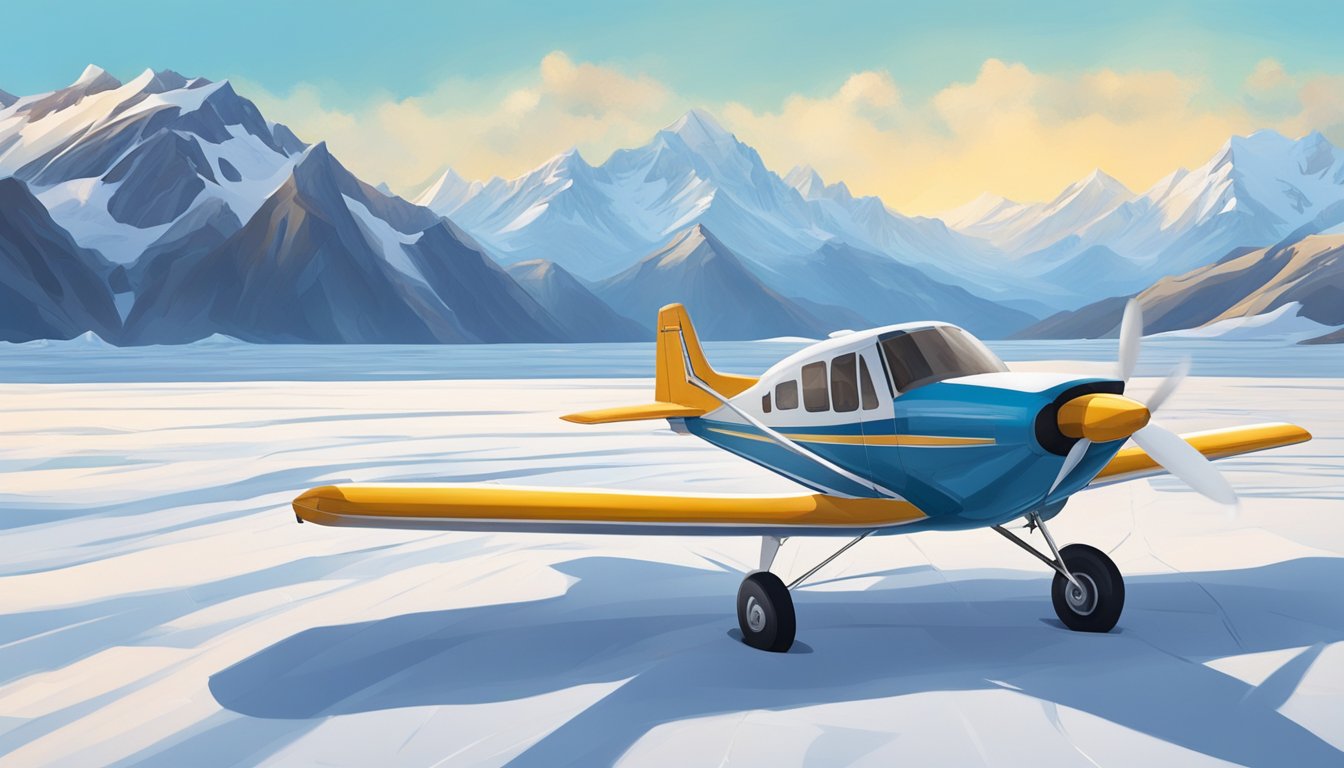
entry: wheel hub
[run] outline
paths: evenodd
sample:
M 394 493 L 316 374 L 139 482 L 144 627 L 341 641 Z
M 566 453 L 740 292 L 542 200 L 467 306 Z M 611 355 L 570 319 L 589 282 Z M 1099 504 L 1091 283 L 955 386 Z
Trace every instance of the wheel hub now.
M 1073 573 L 1073 577 L 1078 583 L 1077 585 L 1071 584 L 1067 585 L 1065 591 L 1066 602 L 1072 611 L 1081 616 L 1088 616 L 1095 610 L 1097 603 L 1097 589 L 1094 581 L 1087 574 Z
M 747 599 L 746 613 L 747 625 L 754 632 L 760 632 L 765 628 L 767 621 L 765 611 L 763 607 L 753 595 Z

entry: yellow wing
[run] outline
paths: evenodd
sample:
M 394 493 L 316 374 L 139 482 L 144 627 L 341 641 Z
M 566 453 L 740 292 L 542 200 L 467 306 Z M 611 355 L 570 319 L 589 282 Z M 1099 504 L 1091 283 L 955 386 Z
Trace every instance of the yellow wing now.
M 901 500 L 840 498 L 817 494 L 758 496 L 640 494 L 610 491 L 461 485 L 417 487 L 344 485 L 314 488 L 294 499 L 293 509 L 301 521 L 337 526 L 447 530 L 692 535 L 851 535 L 867 530 L 903 525 L 926 517 L 911 503 Z
M 1186 434 L 1179 436 L 1209 459 L 1219 459 L 1304 442 L 1311 439 L 1311 434 L 1300 426 L 1284 423 L 1267 423 L 1240 427 L 1226 428 Z M 1091 488 L 1167 473 L 1164 469 L 1139 447 L 1131 446 L 1120 450 L 1087 487 Z

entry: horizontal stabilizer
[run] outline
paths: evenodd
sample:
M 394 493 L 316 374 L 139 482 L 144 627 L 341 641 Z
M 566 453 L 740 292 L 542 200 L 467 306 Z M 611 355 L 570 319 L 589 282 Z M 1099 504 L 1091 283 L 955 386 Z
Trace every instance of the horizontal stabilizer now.
M 560 417 L 566 421 L 581 424 L 598 424 L 652 419 L 683 418 L 697 417 L 706 413 L 704 409 L 667 402 L 655 402 L 646 404 L 614 407 L 573 413 Z
M 653 419 L 699 417 L 721 406 L 720 398 L 729 398 L 739 394 L 756 383 L 757 378 L 717 372 L 709 366 L 685 308 L 680 304 L 670 304 L 660 309 L 656 323 L 657 337 L 655 368 L 655 402 L 643 405 L 625 406 L 589 411 L 561 416 L 564 420 L 581 424 L 596 424 Z M 692 374 L 714 393 L 691 383 Z

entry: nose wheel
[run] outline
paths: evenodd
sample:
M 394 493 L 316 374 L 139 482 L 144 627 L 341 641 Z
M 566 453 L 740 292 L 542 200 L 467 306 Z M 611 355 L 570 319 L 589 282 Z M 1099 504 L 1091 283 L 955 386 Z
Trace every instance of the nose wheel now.
M 1074 584 L 1062 574 L 1057 572 L 1052 582 L 1052 602 L 1058 618 L 1072 631 L 1108 633 L 1117 623 L 1123 608 L 1125 596 L 1123 578 L 1114 563 L 1106 554 L 1091 546 L 1073 543 L 1061 549 L 1060 554 L 1064 567 L 1073 576 Z
M 796 631 L 796 618 L 790 592 L 779 577 L 768 571 L 757 571 L 748 575 L 741 584 L 737 597 L 737 610 L 739 625 L 745 643 L 755 648 L 773 652 L 786 652 L 793 643 Z
M 1052 568 L 1056 573 L 1052 583 L 1052 602 L 1058 618 L 1071 631 L 1106 633 L 1115 627 L 1122 612 L 1125 598 L 1123 577 L 1110 557 L 1096 548 L 1081 544 L 1071 544 L 1059 550 L 1040 516 L 1033 512 L 1028 518 L 1033 529 L 1039 529 L 1046 539 L 1053 557 L 1046 556 L 1001 526 L 993 526 L 995 530 Z

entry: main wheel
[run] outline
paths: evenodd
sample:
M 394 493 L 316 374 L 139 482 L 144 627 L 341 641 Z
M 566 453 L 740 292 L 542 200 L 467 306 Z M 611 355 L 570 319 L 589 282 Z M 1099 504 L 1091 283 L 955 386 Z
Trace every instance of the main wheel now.
M 1062 574 L 1056 573 L 1052 585 L 1052 601 L 1058 617 L 1072 631 L 1108 633 L 1117 623 L 1123 608 L 1125 596 L 1123 578 L 1115 564 L 1106 554 L 1091 546 L 1080 544 L 1064 546 L 1060 554 L 1066 568 L 1083 588 L 1074 587 Z
M 796 619 L 790 592 L 779 577 L 767 571 L 758 571 L 750 574 L 742 581 L 737 597 L 737 611 L 740 629 L 745 643 L 759 649 L 774 652 L 786 652 L 794 642 L 796 627 Z

